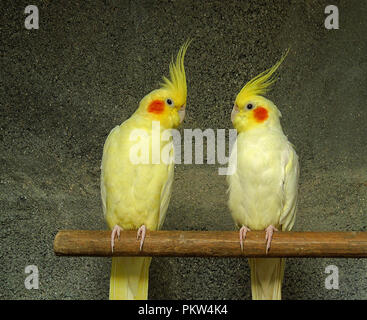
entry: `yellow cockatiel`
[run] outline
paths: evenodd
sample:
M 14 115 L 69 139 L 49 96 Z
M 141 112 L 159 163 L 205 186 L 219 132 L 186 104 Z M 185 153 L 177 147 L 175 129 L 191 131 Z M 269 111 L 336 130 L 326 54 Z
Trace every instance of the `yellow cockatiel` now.
M 141 239 L 140 246 L 142 250 L 146 230 L 155 230 L 160 229 L 163 223 L 170 199 L 174 174 L 173 151 L 172 139 L 169 134 L 171 129 L 177 127 L 184 120 L 187 92 L 186 79 L 184 67 L 184 58 L 188 43 L 187 41 L 179 50 L 176 61 L 170 64 L 170 79 L 163 77 L 164 81 L 161 88 L 150 93 L 142 99 L 137 110 L 130 118 L 112 130 L 107 139 L 104 146 L 101 170 L 101 190 L 103 209 L 108 226 L 112 230 L 111 237 L 111 249 L 113 250 L 115 240 L 120 234 L 120 230 L 137 230 L 137 239 Z M 147 300 L 148 292 L 149 266 L 151 257 L 113 257 L 110 284 L 110 299 L 133 300 Z
M 282 130 L 280 122 L 281 113 L 271 101 L 262 96 L 275 80 L 272 76 L 285 57 L 286 53 L 279 62 L 247 83 L 239 93 L 236 98 L 231 117 L 232 122 L 238 133 L 237 140 L 231 153 L 230 164 L 235 170 L 233 175 L 227 175 L 229 186 L 229 206 L 233 218 L 236 224 L 240 229 L 240 245 L 242 250 L 247 231 L 252 230 L 267 230 L 263 249 L 268 252 L 274 230 L 290 231 L 295 221 L 295 213 L 297 204 L 299 168 L 298 156 Z M 249 262 L 251 271 L 251 278 L 252 298 L 258 300 L 265 300 L 281 299 L 281 287 L 284 273 L 285 259 L 281 258 L 250 258 Z

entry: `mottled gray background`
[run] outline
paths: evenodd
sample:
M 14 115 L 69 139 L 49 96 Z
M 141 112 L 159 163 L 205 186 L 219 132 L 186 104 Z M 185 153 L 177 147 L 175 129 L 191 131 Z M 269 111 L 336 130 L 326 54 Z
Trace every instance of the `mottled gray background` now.
M 291 142 L 295 144 L 301 162 L 300 201 L 295 230 L 366 230 L 367 196 L 367 108 L 367 2 L 362 0 L 332 1 L 340 10 L 340 30 L 324 29 L 324 10 L 329 1 L 306 0 L 238 1 L 33 1 L 40 8 L 40 30 L 26 30 L 24 26 L 24 8 L 31 2 L 1 1 L 1 13 L 0 164 L 0 299 L 108 299 L 110 259 L 56 257 L 53 252 L 53 238 L 59 229 L 105 229 L 100 200 L 99 179 L 103 144 L 110 130 L 130 116 L 143 96 L 158 86 L 162 76 L 168 74 L 168 62 L 188 37 L 194 38 L 185 60 L 188 82 L 187 116 L 183 128 L 231 128 L 230 113 L 235 95 L 249 79 L 274 64 L 289 46 L 292 50 L 279 70 L 279 79 L 269 96 L 283 113 L 282 125 Z M 154 299 L 250 299 L 249 270 L 246 259 L 154 258 L 151 265 L 149 298 Z M 217 174 L 217 165 L 176 165 L 174 190 L 164 229 L 187 230 L 233 230 L 233 225 L 226 203 L 227 199 L 225 177 Z M 284 299 L 367 299 L 367 261 L 362 259 L 288 259 L 283 294 Z M 25 290 L 25 265 L 37 264 L 40 274 L 39 290 Z M 325 290 L 325 266 L 333 264 L 339 267 L 340 290 Z

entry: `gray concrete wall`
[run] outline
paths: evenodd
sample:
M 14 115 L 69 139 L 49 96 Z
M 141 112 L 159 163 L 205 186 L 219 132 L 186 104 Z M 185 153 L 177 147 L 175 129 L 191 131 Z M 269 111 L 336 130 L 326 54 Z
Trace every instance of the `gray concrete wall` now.
M 367 1 L 332 1 L 340 10 L 340 30 L 326 30 L 324 26 L 324 10 L 329 1 L 189 1 L 72 1 L 62 4 L 51 1 L 39 1 L 40 19 L 39 30 L 25 30 L 24 23 L 26 2 L 2 2 L 0 116 L 0 299 L 108 299 L 110 258 L 62 258 L 54 256 L 52 245 L 55 234 L 61 229 L 105 229 L 100 200 L 99 179 L 103 144 L 110 130 L 130 116 L 143 96 L 158 86 L 162 76 L 168 74 L 168 63 L 183 42 L 189 37 L 193 39 L 185 60 L 188 82 L 187 116 L 183 128 L 231 128 L 230 113 L 234 98 L 246 81 L 274 64 L 288 46 L 292 50 L 279 70 L 279 79 L 268 96 L 283 112 L 282 127 L 299 154 L 301 167 L 299 210 L 294 230 L 347 230 L 366 231 L 367 197 L 367 106 L 367 36 Z M 249 268 L 245 259 L 154 258 L 151 265 L 149 298 L 154 299 L 250 299 Z M 225 177 L 217 175 L 217 165 L 181 165 L 176 166 L 174 189 L 164 229 L 187 230 L 234 230 L 227 204 Z M 284 299 L 367 299 L 366 259 L 288 259 L 283 290 Z M 24 286 L 24 267 L 37 264 L 40 274 L 39 290 L 27 290 Z M 339 290 L 325 290 L 325 267 L 332 264 L 339 267 Z

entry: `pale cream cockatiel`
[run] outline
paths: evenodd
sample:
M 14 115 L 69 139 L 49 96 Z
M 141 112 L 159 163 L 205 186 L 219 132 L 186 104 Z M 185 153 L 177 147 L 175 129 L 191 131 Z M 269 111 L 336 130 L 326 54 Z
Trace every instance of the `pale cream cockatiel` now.
M 270 247 L 273 231 L 290 231 L 295 221 L 298 192 L 299 164 L 297 154 L 283 132 L 280 122 L 281 113 L 271 101 L 262 96 L 275 80 L 272 76 L 285 57 L 286 53 L 279 62 L 247 83 L 239 93 L 236 98 L 231 117 L 234 127 L 238 133 L 237 140 L 231 153 L 230 166 L 235 170 L 233 175 L 227 175 L 229 186 L 229 207 L 233 218 L 236 224 L 240 229 L 240 245 L 242 250 L 247 231 L 252 230 L 266 230 L 264 249 L 267 253 Z M 252 298 L 257 300 L 262 299 L 281 299 L 281 288 L 284 272 L 285 258 L 250 258 Z
M 163 77 L 164 82 L 161 88 L 150 93 L 142 99 L 136 112 L 127 120 L 112 130 L 107 139 L 104 146 L 101 170 L 101 190 L 103 209 L 106 221 L 111 230 L 111 248 L 113 252 L 116 237 L 120 236 L 121 230 L 137 230 L 137 237 L 140 241 L 140 250 L 142 250 L 146 230 L 159 230 L 163 224 L 170 199 L 172 183 L 174 178 L 173 147 L 172 138 L 169 134 L 170 130 L 177 127 L 184 120 L 187 92 L 186 79 L 184 67 L 184 56 L 189 43 L 187 41 L 179 50 L 176 61 L 170 64 L 170 79 Z M 110 299 L 131 300 L 143 300 L 148 298 L 148 282 L 151 257 L 113 257 L 110 284 Z

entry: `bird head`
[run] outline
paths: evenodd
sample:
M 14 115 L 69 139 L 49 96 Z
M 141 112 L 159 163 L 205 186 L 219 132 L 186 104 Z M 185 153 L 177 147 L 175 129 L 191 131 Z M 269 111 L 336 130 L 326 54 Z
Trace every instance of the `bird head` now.
M 272 75 L 273 75 L 285 58 L 289 51 L 289 49 L 274 66 L 258 75 L 247 83 L 241 90 L 236 97 L 231 116 L 232 123 L 239 133 L 253 129 L 266 126 L 269 127 L 280 126 L 279 118 L 281 117 L 281 113 L 274 104 L 263 96 L 269 89 L 276 80 Z
M 184 66 L 184 57 L 190 42 L 188 41 L 180 48 L 175 62 L 172 60 L 169 67 L 170 78 L 163 77 L 163 83 L 161 83 L 161 88 L 151 92 L 142 99 L 138 109 L 138 113 L 142 114 L 146 117 L 148 117 L 153 121 L 159 121 L 164 128 L 177 128 L 184 119 L 185 114 L 187 91 L 186 78 Z

